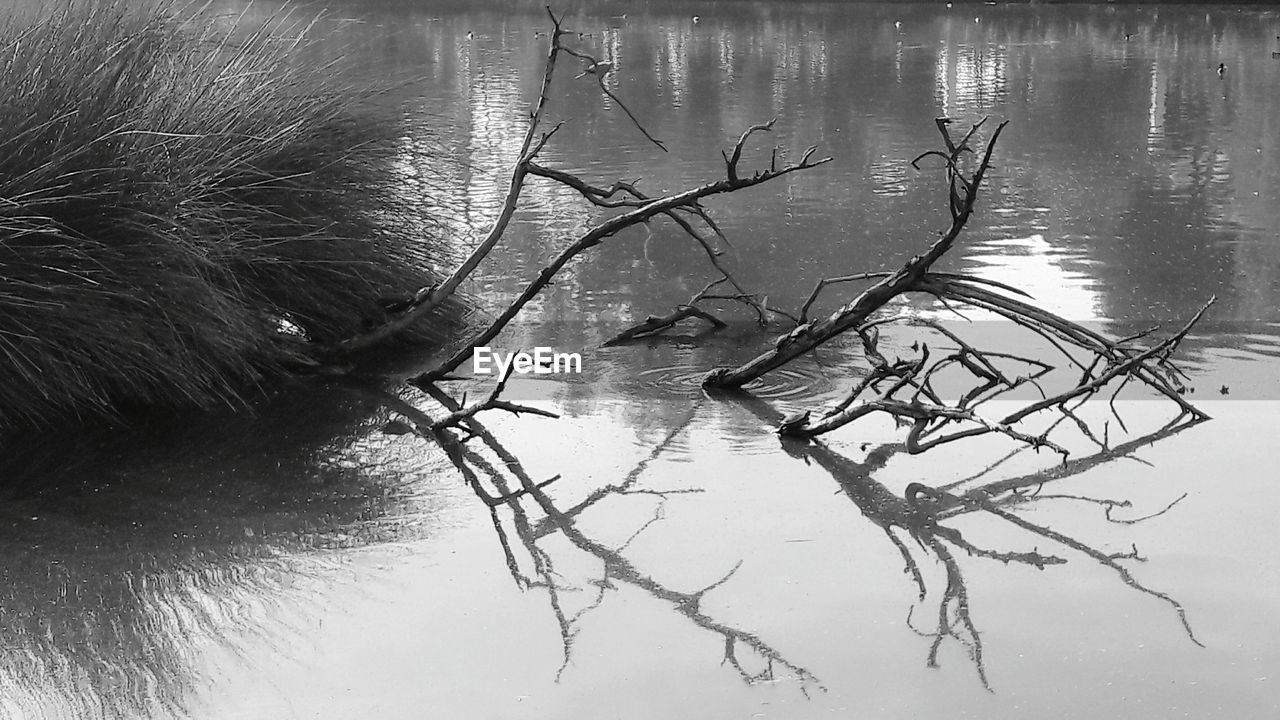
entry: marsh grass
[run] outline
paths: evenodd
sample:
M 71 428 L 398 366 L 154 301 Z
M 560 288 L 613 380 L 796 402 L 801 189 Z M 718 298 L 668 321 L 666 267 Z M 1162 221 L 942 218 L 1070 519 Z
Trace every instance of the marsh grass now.
M 316 28 L 287 13 L 253 23 L 167 2 L 147 7 L 76 0 L 0 23 L 0 264 L 0 427 L 43 424 L 66 415 L 109 415 L 124 405 L 237 403 L 306 354 L 299 335 L 319 342 L 349 336 L 378 314 L 377 297 L 411 291 L 427 283 L 440 240 L 406 235 L 399 220 L 419 210 L 392 190 L 397 119 L 378 107 L 378 92 L 345 75 L 341 58 L 324 58 L 310 39 Z

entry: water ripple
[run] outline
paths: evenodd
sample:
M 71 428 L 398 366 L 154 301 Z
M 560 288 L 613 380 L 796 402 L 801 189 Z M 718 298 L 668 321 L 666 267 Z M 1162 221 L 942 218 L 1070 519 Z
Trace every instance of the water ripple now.
M 746 389 L 756 397 L 772 400 L 782 400 L 819 397 L 833 390 L 833 386 L 820 367 L 811 365 L 797 368 L 789 367 L 781 368 L 748 385 Z M 700 394 L 702 380 L 709 369 L 704 365 L 674 365 L 647 369 L 638 373 L 635 378 L 636 382 L 646 389 L 668 396 L 686 396 Z

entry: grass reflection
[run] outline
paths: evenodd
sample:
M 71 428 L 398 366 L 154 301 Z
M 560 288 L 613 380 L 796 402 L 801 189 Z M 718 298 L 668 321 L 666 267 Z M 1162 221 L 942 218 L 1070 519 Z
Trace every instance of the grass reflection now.
M 319 613 L 320 589 L 351 580 L 341 569 L 341 551 L 432 532 L 431 498 L 419 495 L 403 480 L 411 459 L 396 458 L 368 434 L 379 423 L 380 406 L 335 386 L 313 386 L 259 406 L 254 415 L 160 417 L 129 431 L 93 429 L 51 437 L 11 437 L 0 454 L 0 568 L 6 581 L 0 596 L 3 640 L 0 644 L 0 715 L 16 717 L 173 718 L 192 713 L 209 683 L 230 665 L 249 668 L 291 656 Z

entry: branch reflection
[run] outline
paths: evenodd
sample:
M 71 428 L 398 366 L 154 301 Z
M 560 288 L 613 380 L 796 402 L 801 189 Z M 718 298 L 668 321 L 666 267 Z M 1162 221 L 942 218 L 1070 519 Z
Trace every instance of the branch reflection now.
M 1041 492 L 1048 483 L 1066 480 L 1103 464 L 1131 456 L 1135 450 L 1203 422 L 1185 415 L 1163 427 L 1113 447 L 1103 445 L 1095 454 L 1066 460 L 1060 465 L 1011 478 L 989 481 L 962 491 L 961 486 L 976 483 L 1000 465 L 1007 457 L 965 480 L 936 488 L 919 482 L 909 483 L 901 497 L 873 478 L 896 454 L 908 452 L 904 444 L 894 443 L 873 447 L 862 462 L 854 461 L 821 443 L 781 439 L 788 455 L 826 469 L 863 516 L 882 529 L 904 559 L 905 570 L 913 578 L 921 604 L 928 598 L 928 588 L 913 550 L 894 530 L 901 531 L 925 552 L 930 552 L 945 566 L 946 584 L 936 606 L 937 623 L 933 631 L 919 631 L 913 623 L 914 607 L 908 611 L 907 623 L 915 632 L 932 640 L 927 656 L 927 666 L 938 667 L 938 652 L 948 637 L 964 646 L 983 686 L 990 691 L 980 634 L 972 619 L 968 587 L 954 549 L 971 556 L 1039 568 L 1068 563 L 1064 557 L 1032 551 L 1004 551 L 977 546 L 944 522 L 975 512 L 988 513 L 1035 536 L 1074 551 L 1115 572 L 1126 586 L 1164 602 L 1174 611 L 1189 640 L 1200 646 L 1182 605 L 1170 595 L 1144 586 L 1121 561 L 1143 561 L 1136 548 L 1124 553 L 1107 553 L 1084 541 L 1044 525 L 1033 523 L 1012 512 L 1013 508 L 1051 500 L 1078 500 L 1103 505 L 1109 521 L 1131 524 L 1160 515 L 1172 508 L 1181 498 L 1155 513 L 1131 520 L 1114 520 L 1110 511 L 1129 502 Z M 759 418 L 766 426 L 775 427 L 782 421 L 782 413 L 749 394 L 724 394 L 723 399 L 734 401 Z M 1065 414 L 1055 424 L 1074 416 Z
M 556 675 L 558 680 L 572 661 L 572 647 L 582 619 L 605 603 L 607 592 L 618 589 L 615 580 L 632 586 L 663 602 L 698 627 L 722 637 L 725 645 L 721 663 L 729 666 L 748 684 L 795 679 L 806 696 L 811 688 L 826 689 L 812 672 L 789 659 L 755 633 L 717 619 L 700 607 L 705 596 L 730 580 L 741 565 L 741 561 L 717 579 L 693 591 L 676 590 L 637 568 L 624 552 L 630 544 L 662 517 L 666 499 L 675 494 L 701 492 L 696 489 L 649 489 L 638 484 L 649 464 L 663 453 L 670 442 L 687 430 L 701 404 L 693 403 L 679 423 L 619 483 L 598 488 L 582 500 L 564 509 L 545 491 L 546 482 L 535 482 L 515 456 L 475 417 L 467 419 L 467 431 L 499 459 L 502 470 L 447 430 L 435 432 L 434 437 L 481 499 L 489 505 L 494 527 L 513 579 L 521 589 L 536 588 L 544 589 L 561 633 L 564 660 Z M 578 518 L 603 499 L 632 494 L 650 495 L 658 499 L 653 515 L 616 547 L 596 539 L 577 525 Z M 574 585 L 557 572 L 551 553 L 538 543 L 557 537 L 565 538 L 578 550 L 600 561 L 601 574 Z M 532 567 L 531 575 L 522 570 L 497 509 L 500 504 L 510 507 L 515 534 Z M 564 610 L 563 593 L 583 590 L 588 585 L 592 590 L 591 599 L 571 615 Z M 451 411 L 456 404 L 448 395 L 436 392 L 432 397 Z M 532 501 L 544 516 L 534 523 L 524 503 Z M 738 655 L 742 648 L 751 653 L 757 669 L 750 669 Z M 500 493 L 497 499 L 484 489 L 486 480 Z M 397 410 L 410 411 L 398 400 L 391 400 Z M 513 492 L 512 482 L 520 487 Z
M 485 510 L 504 567 L 518 590 L 544 596 L 560 641 L 556 678 L 570 677 L 584 626 L 604 616 L 625 588 L 655 601 L 720 647 L 708 659 L 745 684 L 790 683 L 806 694 L 826 689 L 818 668 L 763 628 L 746 626 L 716 608 L 746 581 L 733 557 L 687 584 L 664 581 L 665 574 L 688 566 L 649 567 L 637 560 L 641 542 L 662 527 L 667 509 L 700 496 L 701 487 L 663 485 L 661 462 L 679 454 L 706 415 L 707 401 L 695 401 L 667 420 L 642 456 L 612 482 L 569 491 L 570 480 L 536 475 L 481 421 L 472 416 L 462 426 L 427 435 L 443 451 L 423 454 L 421 443 L 392 441 L 378 431 L 390 413 L 409 416 L 459 409 L 449 395 L 416 396 L 413 402 L 378 391 L 333 385 L 309 403 L 295 398 L 257 410 L 257 418 L 170 421 L 130 439 L 90 433 L 10 442 L 1 455 L 0 550 L 7 584 L 0 596 L 0 714 L 21 717 L 176 717 L 191 714 L 222 670 L 252 668 L 295 656 L 341 589 L 360 578 L 340 561 L 345 550 L 429 537 L 435 528 L 433 500 L 414 479 L 455 467 Z M 1071 487 L 1069 481 L 1189 427 L 1184 421 L 1113 446 L 1100 439 L 1093 454 L 1037 472 L 994 478 L 1014 462 L 1007 457 L 958 482 L 931 486 L 919 481 L 896 490 L 885 483 L 889 463 L 906 457 L 900 444 L 870 445 L 860 460 L 822 443 L 785 442 L 783 452 L 830 475 L 844 498 L 888 539 L 915 589 L 907 616 L 926 641 L 925 663 L 936 666 L 948 645 L 964 648 L 982 686 L 990 686 L 980 621 L 969 590 L 984 559 L 1045 569 L 1079 557 L 1114 574 L 1124 586 L 1168 608 L 1190 640 L 1197 642 L 1184 608 L 1174 596 L 1147 585 L 1131 565 L 1141 559 L 1136 548 L 1114 553 L 1088 537 L 1028 519 L 1021 510 L 1046 503 L 1091 505 L 1115 523 L 1144 520 L 1120 498 L 1096 497 Z M 1025 547 L 984 546 L 957 524 L 971 516 L 986 516 L 1029 537 Z M 761 399 L 731 395 L 749 422 L 774 428 L 782 415 Z M 612 503 L 624 498 L 645 501 L 644 513 L 622 526 Z M 931 580 L 928 557 L 935 558 L 945 574 Z

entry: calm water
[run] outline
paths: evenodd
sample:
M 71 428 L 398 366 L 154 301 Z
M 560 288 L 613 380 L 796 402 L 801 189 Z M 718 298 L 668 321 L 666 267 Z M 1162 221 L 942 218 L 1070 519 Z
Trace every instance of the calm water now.
M 1216 293 L 1211 319 L 1185 348 L 1197 400 L 1215 420 L 1151 442 L 1171 413 L 1138 394 L 1119 405 L 1125 428 L 1092 407 L 1122 451 L 1053 469 L 1056 461 L 986 439 L 908 457 L 891 422 L 865 419 L 810 450 L 781 446 L 773 428 L 783 412 L 821 405 L 842 391 L 855 348 L 837 343 L 756 387 L 757 401 L 703 397 L 696 385 L 705 369 L 752 357 L 772 341 L 744 317 L 720 335 L 599 349 L 622 326 L 685 301 L 713 277 L 700 250 L 666 224 L 625 232 L 572 265 L 499 345 L 583 352 L 585 373 L 562 380 L 513 381 L 511 396 L 562 412 L 562 419 L 487 417 L 494 445 L 473 444 L 509 489 L 559 476 L 544 492 L 491 512 L 435 446 L 382 432 L 388 401 L 356 386 L 323 387 L 261 407 L 251 416 L 200 418 L 7 447 L 0 518 L 0 716 L 256 718 L 1024 718 L 1268 718 L 1280 715 L 1280 572 L 1273 430 L 1280 418 L 1280 65 L 1280 10 L 1216 8 L 1019 7 L 722 2 L 716 3 L 571 3 L 566 20 L 582 49 L 615 64 L 607 84 L 671 150 L 652 147 L 572 61 L 560 68 L 550 119 L 566 121 L 542 160 L 604 184 L 638 178 L 650 194 L 705 182 L 724 172 L 720 153 L 750 124 L 778 118 L 744 163 L 766 164 L 771 143 L 794 157 L 815 143 L 831 165 L 708 203 L 734 246 L 722 258 L 745 287 L 795 309 L 820 277 L 895 266 L 922 248 L 945 223 L 938 171 L 913 171 L 909 160 L 938 142 L 933 117 L 1009 119 L 979 212 L 947 266 L 1018 284 L 1055 312 L 1119 333 L 1185 317 Z M 480 236 L 497 209 L 541 75 L 548 22 L 539 6 L 362 3 L 330 4 L 325 21 L 358 73 L 407 81 L 391 100 L 402 106 L 405 192 L 429 190 L 463 243 Z M 966 488 L 1043 480 L 1042 497 L 1017 508 L 1028 527 L 973 512 L 947 522 L 980 549 L 1054 554 L 1069 562 L 1040 569 L 922 545 L 890 525 L 908 482 Z M 533 182 L 504 249 L 470 290 L 481 307 L 495 308 L 596 216 L 564 188 Z M 1185 494 L 1169 512 L 1139 524 L 1109 523 L 1097 499 L 1131 502 L 1113 515 L 1126 520 L 1158 511 Z M 968 331 L 1002 345 L 1027 342 L 1002 325 L 981 321 Z M 919 568 L 927 595 L 904 570 L 904 552 Z M 406 392 L 404 400 L 436 412 L 428 398 Z M 950 627 L 929 667 L 932 636 Z M 908 312 L 943 315 L 925 299 Z

